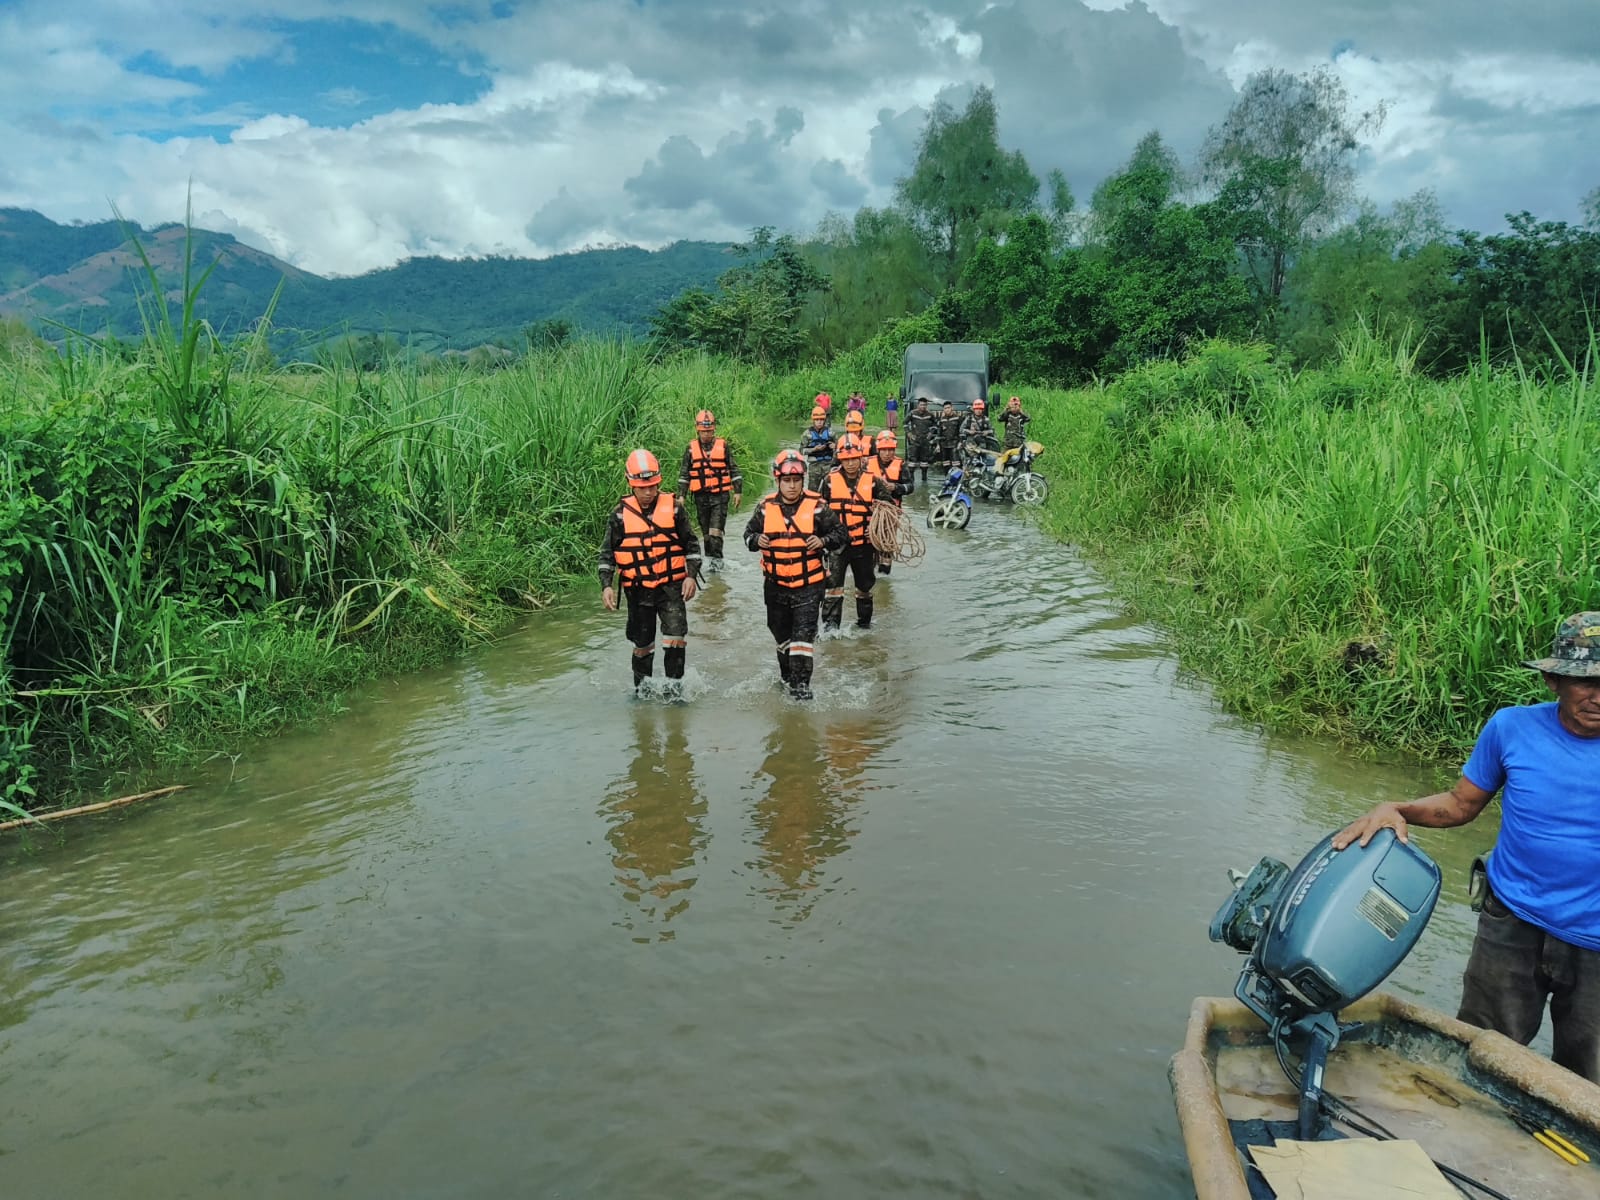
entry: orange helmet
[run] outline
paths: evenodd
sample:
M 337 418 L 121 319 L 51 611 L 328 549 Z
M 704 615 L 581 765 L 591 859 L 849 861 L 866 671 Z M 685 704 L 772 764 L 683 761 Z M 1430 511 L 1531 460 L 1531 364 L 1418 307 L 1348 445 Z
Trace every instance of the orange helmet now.
M 985 401 L 981 398 L 973 400 L 971 407 L 974 412 L 984 412 L 986 409 Z
M 660 484 L 661 478 L 659 463 L 655 456 L 646 449 L 635 449 L 628 457 L 626 464 L 626 475 L 630 486 L 647 486 Z
M 819 405 L 812 409 L 811 416 L 812 420 L 822 419 L 826 420 L 827 416 L 827 411 Z
M 814 404 L 818 407 L 822 408 L 825 412 L 831 408 L 832 400 L 831 395 L 825 392 L 819 392 L 814 400 Z
M 877 449 L 888 448 L 893 449 L 897 448 L 897 439 L 893 431 L 885 429 L 877 435 L 876 442 Z
M 841 462 L 851 459 L 866 458 L 868 453 L 867 444 L 863 438 L 853 433 L 847 433 L 839 439 L 835 449 L 835 456 Z
M 856 430 L 858 431 L 864 427 L 864 418 L 862 413 L 856 410 L 852 410 L 847 413 L 845 424 L 847 430 Z
M 710 429 L 715 427 L 716 421 L 713 413 L 709 410 L 700 410 L 696 415 L 696 428 Z
M 774 459 L 772 471 L 774 478 L 797 475 L 803 477 L 806 473 L 806 464 L 802 455 L 796 450 L 791 448 L 781 451 Z

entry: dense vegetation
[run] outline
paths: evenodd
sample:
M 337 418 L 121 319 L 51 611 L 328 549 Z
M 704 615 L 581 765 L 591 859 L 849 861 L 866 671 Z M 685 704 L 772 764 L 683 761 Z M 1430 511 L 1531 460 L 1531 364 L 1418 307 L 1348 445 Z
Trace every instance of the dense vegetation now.
M 740 448 L 758 433 L 756 372 L 694 358 L 656 366 L 639 343 L 583 341 L 533 354 L 500 372 L 341 369 L 291 373 L 253 366 L 248 345 L 224 346 L 194 316 L 195 280 L 182 313 L 151 312 L 151 334 L 131 358 L 78 347 L 61 358 L 40 344 L 13 340 L 0 353 L 0 809 L 23 809 L 129 762 L 200 757 L 327 705 L 351 680 L 432 660 L 502 626 L 513 613 L 540 605 L 568 578 L 591 565 L 596 529 L 620 490 L 619 461 L 637 443 L 666 448 L 687 440 L 694 412 L 715 395 L 724 433 Z
M 0 332 L 0 808 L 26 809 L 129 763 L 193 758 L 322 707 L 351 679 L 428 660 L 493 630 L 587 568 L 621 455 L 638 443 L 671 457 L 708 399 L 740 451 L 764 451 L 773 418 L 801 418 L 816 390 L 893 392 L 908 342 L 987 340 L 1009 391 L 1020 391 L 1052 449 L 1050 522 L 1107 567 L 1134 605 L 1184 633 L 1185 654 L 1243 712 L 1425 754 L 1461 749 L 1495 705 L 1531 698 L 1538 682 L 1514 663 L 1539 648 L 1562 612 L 1599 605 L 1594 320 L 1600 297 L 1600 192 L 1579 227 L 1516 214 L 1504 233 L 1449 232 L 1425 193 L 1381 213 L 1352 193 L 1353 156 L 1383 112 L 1352 114 L 1328 75 L 1254 77 L 1189 168 L 1152 132 L 1081 209 L 1058 174 L 1041 183 L 1021 156 L 1000 147 L 994 99 L 981 88 L 963 113 L 938 106 L 893 207 L 832 218 L 810 237 L 762 228 L 700 279 L 675 282 L 664 260 L 621 250 L 604 292 L 660 298 L 648 342 L 596 340 L 558 306 L 534 321 L 508 300 L 527 263 L 414 261 L 394 270 L 405 334 L 420 335 L 429 312 L 449 311 L 453 329 L 522 321 L 516 347 L 447 359 L 419 356 L 388 323 L 324 343 L 315 366 L 279 370 L 273 337 L 294 312 L 295 278 L 248 321 L 221 322 L 210 291 L 246 287 L 212 258 L 210 234 L 186 239 L 176 261 L 137 248 L 137 337 L 45 344 L 14 320 Z M 360 280 L 348 285 L 313 321 L 333 325 L 362 306 Z M 83 250 L 111 236 L 98 225 L 79 231 Z M 10 278 L 55 261 L 40 250 Z
M 1211 336 L 1265 342 L 1278 362 L 1297 368 L 1336 362 L 1340 342 L 1363 329 L 1410 353 L 1421 372 L 1446 379 L 1481 359 L 1555 372 L 1587 352 L 1593 315 L 1600 304 L 1600 188 L 1585 201 L 1583 226 L 1510 213 L 1504 233 L 1447 230 L 1437 200 L 1426 191 L 1380 211 L 1353 191 L 1355 158 L 1384 112 L 1351 113 L 1342 85 L 1325 71 L 1298 77 L 1269 69 L 1251 78 L 1194 163 L 1185 167 L 1155 131 L 1141 138 L 1123 165 L 1080 207 L 1058 173 L 1041 183 L 1018 154 L 1002 148 L 992 94 L 980 88 L 964 113 L 936 107 L 894 206 L 829 219 L 809 237 L 760 230 L 754 243 L 783 268 L 763 270 L 758 255 L 724 278 L 722 289 L 681 296 L 658 315 L 652 329 L 661 345 L 709 350 L 772 366 L 825 361 L 867 342 L 910 314 L 930 340 L 984 340 L 1011 381 L 1068 386 L 1109 377 L 1148 361 L 1182 355 Z
M 1213 680 L 1229 706 L 1265 721 L 1428 755 L 1461 755 L 1496 707 L 1550 697 L 1519 660 L 1544 655 L 1559 618 L 1600 601 L 1600 462 L 1591 450 L 1600 436 L 1600 403 L 1590 374 L 1537 383 L 1525 373 L 1481 363 L 1448 382 L 1432 380 L 1369 335 L 1346 342 L 1329 368 L 1292 373 L 1273 363 L 1266 346 L 1208 342 L 1186 361 L 1151 363 L 1103 388 L 1031 397 L 1037 435 L 1052 445 L 1050 523 L 1108 568 L 1128 602 L 1172 630 L 1185 662 Z

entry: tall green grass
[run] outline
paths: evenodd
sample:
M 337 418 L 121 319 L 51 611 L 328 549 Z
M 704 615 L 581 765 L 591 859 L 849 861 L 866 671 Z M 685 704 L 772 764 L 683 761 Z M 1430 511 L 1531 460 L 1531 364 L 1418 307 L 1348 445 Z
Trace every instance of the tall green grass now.
M 1492 710 L 1541 696 L 1539 678 L 1516 663 L 1542 654 L 1561 615 L 1600 605 L 1600 421 L 1592 375 L 1581 368 L 1552 383 L 1482 365 L 1461 379 L 1438 384 L 1412 374 L 1408 354 L 1359 336 L 1330 371 L 1287 375 L 1257 349 L 1212 343 L 1186 362 L 1154 364 L 1094 391 L 1042 393 L 1029 399 L 1055 487 L 1047 517 L 1056 531 L 1086 545 L 1136 607 L 1166 623 L 1189 664 L 1213 679 L 1232 707 L 1275 723 L 1436 756 L 1463 752 Z
M 531 356 L 507 371 L 425 374 L 401 364 L 377 373 L 330 368 L 307 373 L 253 370 L 249 343 L 227 346 L 193 315 L 199 272 L 169 317 L 159 286 L 149 288 L 146 340 L 131 357 L 79 340 L 62 356 L 19 353 L 0 362 L 0 807 L 30 808 L 128 763 L 194 758 L 318 709 L 352 679 L 432 661 L 549 599 L 591 565 L 604 514 L 624 490 L 622 460 L 635 445 L 655 450 L 672 480 L 698 408 L 713 407 L 738 453 L 765 447 L 763 378 L 696 358 L 658 365 L 640 344 L 585 341 Z

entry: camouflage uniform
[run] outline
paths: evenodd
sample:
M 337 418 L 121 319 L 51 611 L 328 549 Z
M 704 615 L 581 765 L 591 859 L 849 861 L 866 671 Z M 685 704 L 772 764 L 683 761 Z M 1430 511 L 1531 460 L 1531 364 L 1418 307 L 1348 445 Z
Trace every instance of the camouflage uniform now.
M 938 419 L 938 431 L 939 447 L 936 465 L 947 470 L 957 460 L 963 416 L 952 407 L 940 412 Z
M 800 451 L 807 461 L 806 490 L 817 491 L 835 463 L 834 449 L 835 439 L 830 426 L 820 430 L 808 426 L 801 438 Z
M 937 419 L 932 412 L 919 405 L 906 415 L 905 424 L 907 446 L 905 465 L 908 472 L 922 471 L 923 479 L 926 482 L 929 465 L 933 459 L 937 441 Z
M 1007 409 L 999 415 L 1003 430 L 1002 449 L 1014 449 L 1022 447 L 1026 441 L 1024 431 L 1031 418 L 1024 412 Z

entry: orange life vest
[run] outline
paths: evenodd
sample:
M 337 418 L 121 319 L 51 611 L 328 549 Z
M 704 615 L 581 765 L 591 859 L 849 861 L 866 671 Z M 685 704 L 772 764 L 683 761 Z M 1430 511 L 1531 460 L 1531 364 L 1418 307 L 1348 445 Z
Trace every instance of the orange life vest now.
M 690 492 L 695 493 L 703 490 L 716 494 L 731 490 L 732 475 L 724 440 L 719 437 L 714 439 L 708 451 L 697 438 L 689 443 L 690 462 L 688 486 Z
M 797 588 L 824 583 L 827 577 L 822 553 L 808 548 L 804 543 L 815 534 L 815 517 L 821 498 L 810 492 L 802 494 L 792 518 L 785 517 L 780 506 L 781 500 L 777 493 L 768 494 L 763 501 L 763 532 L 769 540 L 769 546 L 762 551 L 762 569 L 765 575 L 783 587 Z
M 845 479 L 841 470 L 836 469 L 828 476 L 826 497 L 830 506 L 845 524 L 852 545 L 859 546 L 868 544 L 868 525 L 874 497 L 872 479 L 866 469 L 859 475 L 854 486 Z
M 633 497 L 624 497 L 619 506 L 624 535 L 619 545 L 614 548 L 614 561 L 620 582 L 624 587 L 635 586 L 651 588 L 682 581 L 687 575 L 686 559 L 676 531 L 675 499 L 671 493 L 660 493 L 651 513 L 647 516 L 639 509 Z
M 884 467 L 875 453 L 867 462 L 866 472 L 875 477 L 882 477 L 892 483 L 899 483 L 901 478 L 903 462 L 899 457 L 892 458 L 888 466 Z M 891 501 L 897 506 L 902 506 L 902 498 L 897 495 Z

